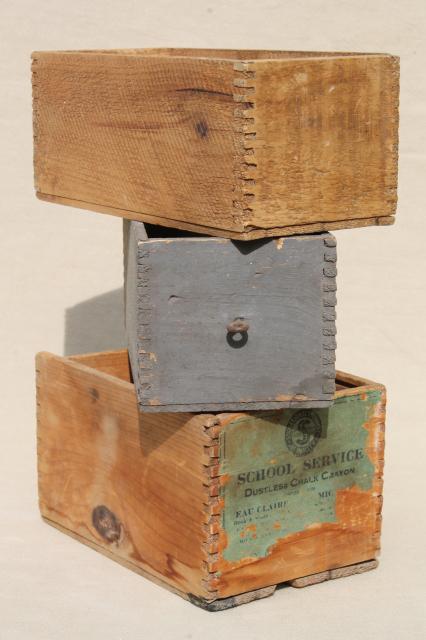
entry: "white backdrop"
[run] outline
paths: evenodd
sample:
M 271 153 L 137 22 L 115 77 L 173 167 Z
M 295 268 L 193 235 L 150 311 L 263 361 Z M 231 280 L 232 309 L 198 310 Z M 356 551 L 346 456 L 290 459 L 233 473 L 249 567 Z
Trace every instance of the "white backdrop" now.
M 421 607 L 426 595 L 424 587 L 425 482 L 423 473 L 425 417 L 424 391 L 425 351 L 425 242 L 424 185 L 426 181 L 426 50 L 425 46 L 426 8 L 424 1 L 364 0 L 253 1 L 161 0 L 69 1 L 17 0 L 2 3 L 0 18 L 1 127 L 0 150 L 1 176 L 0 293 L 3 304 L 0 316 L 1 369 L 0 434 L 0 638 L 40 639 L 202 638 L 313 638 L 422 638 L 426 633 Z M 34 353 L 39 350 L 66 353 L 112 348 L 123 345 L 121 294 L 122 278 L 121 219 L 43 203 L 33 195 L 30 72 L 31 50 L 136 47 L 147 46 L 217 47 L 371 51 L 401 55 L 401 107 L 399 208 L 395 227 L 338 231 L 338 367 L 386 384 L 389 392 L 382 561 L 378 571 L 302 590 L 282 589 L 270 599 L 223 613 L 207 614 L 41 523 L 37 512 L 35 450 Z

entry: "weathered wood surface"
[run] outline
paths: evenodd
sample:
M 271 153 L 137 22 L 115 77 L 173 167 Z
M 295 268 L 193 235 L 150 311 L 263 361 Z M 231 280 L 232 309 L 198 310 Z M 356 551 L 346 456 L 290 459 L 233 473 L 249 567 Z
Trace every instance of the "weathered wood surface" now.
M 303 577 L 290 581 L 290 586 L 297 588 L 303 588 L 327 581 L 364 573 L 376 569 L 378 566 L 378 560 L 372 560 L 343 567 L 341 567 L 332 569 L 316 574 Z
M 357 54 L 173 49 L 76 52 L 37 52 L 33 54 L 35 176 L 37 195 L 42 199 L 167 226 L 193 230 L 211 235 L 248 239 L 392 223 L 396 205 L 398 122 L 398 58 L 384 54 Z
M 268 548 L 265 556 L 248 556 L 234 563 L 224 559 L 236 542 L 222 518 L 230 494 L 222 489 L 232 480 L 220 471 L 232 452 L 220 446 L 221 434 L 230 432 L 241 417 L 278 421 L 286 412 L 204 415 L 176 414 L 138 414 L 134 386 L 123 378 L 128 362 L 127 351 L 63 358 L 44 353 L 37 356 L 39 502 L 42 515 L 47 522 L 128 567 L 198 604 L 212 610 L 219 610 L 271 594 L 278 583 L 287 582 L 300 586 L 360 571 L 360 562 L 371 568 L 379 550 L 382 491 L 385 392 L 383 386 L 338 372 L 336 401 L 353 403 L 352 415 L 357 417 L 350 429 L 364 429 L 366 433 L 365 460 L 373 466 L 370 488 L 357 486 L 367 477 L 358 474 L 355 485 L 336 490 L 336 518 L 327 522 L 319 511 L 319 520 L 281 539 L 276 528 L 277 542 Z M 256 472 L 259 452 L 253 449 L 246 468 Z M 362 424 L 362 407 L 367 398 L 370 404 L 366 422 Z M 278 500 L 284 496 L 279 490 L 271 500 Z M 298 517 L 289 511 L 288 519 Z M 269 466 L 276 464 L 271 456 Z M 116 366 L 118 377 L 112 375 Z
M 276 584 L 350 565 L 375 559 L 379 553 L 380 541 L 384 453 L 385 392 L 384 386 L 354 378 L 344 373 L 342 382 L 338 371 L 334 405 L 326 409 L 304 410 L 217 416 L 217 424 L 210 429 L 211 529 L 213 536 L 208 564 L 211 574 L 210 589 L 222 597 L 231 595 L 244 584 L 245 590 L 254 590 L 265 584 Z M 319 424 L 321 435 L 315 431 Z
M 329 234 L 242 243 L 208 237 L 148 238 L 143 223 L 134 222 L 124 226 L 126 273 L 126 329 L 130 359 L 141 411 L 213 411 L 269 409 L 292 406 L 309 407 L 330 405 L 334 395 L 336 254 L 335 239 Z M 231 334 L 240 317 L 248 330 Z
M 136 569 L 144 571 L 183 592 L 205 597 L 209 595 L 203 584 L 206 541 L 203 526 L 205 519 L 205 476 L 202 459 L 208 439 L 203 428 L 209 417 L 179 413 L 163 415 L 160 424 L 154 415 L 139 415 L 133 385 L 110 374 L 117 361 L 115 352 L 90 357 L 66 359 L 42 353 L 37 356 L 39 498 L 42 515 L 49 520 L 99 546 Z M 94 527 L 93 512 L 99 506 L 105 506 L 118 520 L 118 528 L 110 526 L 103 535 Z M 127 352 L 120 352 L 121 363 L 117 367 L 120 378 L 127 365 Z
M 255 132 L 254 155 L 256 166 L 254 173 L 254 213 L 247 216 L 247 224 L 268 228 L 277 225 L 276 221 L 281 217 L 290 225 L 308 224 L 312 222 L 359 219 L 393 215 L 396 209 L 397 157 L 398 60 L 389 56 L 360 56 L 337 59 L 330 58 L 295 60 L 291 62 L 278 60 L 272 63 L 257 61 L 247 65 L 254 75 L 254 109 L 245 113 L 255 119 L 252 128 Z
M 297 588 L 301 588 L 318 584 L 331 580 L 358 575 L 376 569 L 379 564 L 377 560 L 371 560 L 347 566 L 331 569 L 327 571 L 292 580 L 287 583 L 282 583 Z M 192 598 L 189 600 L 198 606 L 210 611 L 221 611 L 252 602 L 256 600 L 265 598 L 273 595 L 278 585 L 274 585 L 261 589 L 251 591 L 238 595 L 220 599 L 206 603 L 200 599 Z

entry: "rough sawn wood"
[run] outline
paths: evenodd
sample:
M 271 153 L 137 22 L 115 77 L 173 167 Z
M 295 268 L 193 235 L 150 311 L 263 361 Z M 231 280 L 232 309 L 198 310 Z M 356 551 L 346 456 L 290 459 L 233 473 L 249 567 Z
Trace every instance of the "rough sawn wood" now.
M 396 210 L 399 58 L 385 54 L 169 49 L 140 50 L 37 52 L 33 54 L 34 135 L 35 180 L 37 195 L 42 199 L 156 224 L 198 231 L 205 234 L 245 239 L 267 236 L 281 236 L 378 224 L 391 224 Z

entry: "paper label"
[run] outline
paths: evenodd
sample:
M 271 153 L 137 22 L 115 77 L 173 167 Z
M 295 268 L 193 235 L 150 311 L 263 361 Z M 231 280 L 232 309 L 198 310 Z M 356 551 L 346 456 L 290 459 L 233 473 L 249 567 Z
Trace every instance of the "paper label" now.
M 266 414 L 252 414 L 239 418 L 227 425 L 220 435 L 220 473 L 228 475 L 228 480 L 222 488 L 224 507 L 222 514 L 222 526 L 227 535 L 228 543 L 222 554 L 227 561 L 237 561 L 247 557 L 263 557 L 274 543 L 290 534 L 301 531 L 313 523 L 336 522 L 336 492 L 355 486 L 364 491 L 371 489 L 374 475 L 374 467 L 366 452 L 368 432 L 364 425 L 371 416 L 375 406 L 380 399 L 380 391 L 371 391 L 364 394 L 339 398 L 329 409 L 292 409 Z

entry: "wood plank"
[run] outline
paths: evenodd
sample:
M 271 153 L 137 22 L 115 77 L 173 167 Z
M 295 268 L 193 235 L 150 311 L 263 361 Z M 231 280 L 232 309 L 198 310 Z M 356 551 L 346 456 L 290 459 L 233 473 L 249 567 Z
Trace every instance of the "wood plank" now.
M 217 228 L 227 228 L 231 212 L 235 157 L 239 155 L 238 144 L 240 134 L 234 130 L 233 67 L 232 61 L 151 56 L 112 55 L 58 52 L 54 53 L 33 53 L 35 133 L 35 160 L 37 191 L 47 195 L 78 200 L 96 205 L 138 212 L 162 217 L 163 222 L 170 217 L 192 221 L 194 209 L 200 224 L 208 224 L 213 217 Z
M 208 416 L 202 415 L 174 414 L 162 415 L 161 419 L 138 414 L 133 385 L 71 359 L 42 353 L 37 356 L 39 505 L 43 516 L 49 520 L 160 579 L 181 591 L 208 598 L 209 594 L 203 586 L 205 551 L 204 519 L 205 475 L 203 464 L 204 446 L 207 442 L 204 429 Z M 103 505 L 117 520 L 117 534 L 105 539 L 96 528 L 93 521 L 94 509 Z
M 127 350 L 114 350 L 100 353 L 90 353 L 71 356 L 67 356 L 70 360 L 78 362 L 86 366 L 133 384 Z
M 313 211 L 316 223 L 342 219 L 349 220 L 393 215 L 396 209 L 398 112 L 398 59 L 390 56 L 350 56 L 338 60 L 333 58 L 272 61 L 260 60 L 250 63 L 254 86 L 253 108 L 244 113 L 254 119 L 255 140 L 247 143 L 253 150 L 255 166 L 253 172 L 254 184 L 252 190 L 254 197 L 253 213 L 247 217 L 246 224 L 269 228 L 277 225 L 279 217 L 294 225 L 313 222 Z
M 382 216 L 371 218 L 366 218 L 284 226 L 278 226 L 268 229 L 248 227 L 245 231 L 233 231 L 226 229 L 219 229 L 211 226 L 185 222 L 169 218 L 165 219 L 158 216 L 111 207 L 98 205 L 69 198 L 59 197 L 37 192 L 37 198 L 46 202 L 68 206 L 75 208 L 121 217 L 125 219 L 158 225 L 165 225 L 175 228 L 207 235 L 245 241 L 259 239 L 266 237 L 282 237 L 327 231 L 361 228 L 372 226 L 389 226 L 395 223 L 395 216 Z
M 311 586 L 317 584 L 327 581 L 364 573 L 376 569 L 379 563 L 376 559 L 364 562 L 355 564 L 344 567 L 340 567 L 316 574 L 300 578 L 290 581 L 290 586 L 297 588 L 303 588 L 307 586 Z

